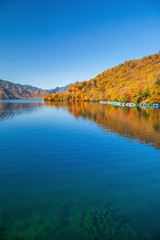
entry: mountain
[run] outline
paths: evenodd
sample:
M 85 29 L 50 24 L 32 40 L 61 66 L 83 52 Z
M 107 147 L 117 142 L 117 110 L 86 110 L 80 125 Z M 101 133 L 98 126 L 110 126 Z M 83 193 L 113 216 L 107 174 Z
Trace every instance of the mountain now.
M 50 92 L 55 93 L 66 93 L 67 92 L 67 88 L 71 86 L 73 84 L 68 84 L 70 85 L 67 85 L 63 87 L 56 87 L 55 89 L 51 89 Z
M 0 99 L 11 99 L 28 98 L 42 98 L 47 95 L 52 93 L 61 92 L 65 93 L 66 89 L 70 86 L 72 85 L 70 84 L 64 87 L 58 87 L 54 89 L 48 90 L 46 90 L 35 87 L 28 85 L 15 84 L 11 82 L 2 80 L 0 80 Z
M 71 86 L 67 89 L 67 93 L 63 94 L 59 93 L 51 94 L 43 99 L 49 101 L 65 100 L 80 101 L 97 101 L 101 100 L 112 101 L 126 102 L 143 103 L 160 103 L 160 53 L 152 55 L 143 57 L 142 59 L 127 61 L 103 72 L 94 78 L 88 81 L 78 82 Z

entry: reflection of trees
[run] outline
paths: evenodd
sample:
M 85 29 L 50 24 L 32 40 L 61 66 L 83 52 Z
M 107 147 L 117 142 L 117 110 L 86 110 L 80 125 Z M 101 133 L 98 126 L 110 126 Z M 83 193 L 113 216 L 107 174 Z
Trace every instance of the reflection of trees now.
M 11 103 L 9 102 L 3 103 L 5 102 L 1 103 L 0 101 L 0 121 L 2 120 L 6 120 L 20 114 L 24 112 L 30 112 L 34 110 L 35 110 L 35 108 L 42 106 L 42 103 L 30 102 L 26 103 L 18 102 Z
M 82 117 L 89 119 L 95 122 L 100 126 L 105 129 L 111 132 L 114 132 L 122 136 L 132 139 L 139 139 L 141 143 L 148 143 L 153 144 L 158 149 L 160 149 L 160 110 L 154 109 L 131 108 L 123 107 L 116 107 L 108 105 L 104 105 L 97 103 L 89 103 L 85 102 L 77 103 L 69 103 L 71 104 L 58 102 L 56 103 L 52 103 L 52 106 L 57 107 L 66 107 L 69 112 L 77 118 Z
M 73 102 L 69 103 L 65 102 L 53 102 L 51 103 L 47 103 L 44 105 L 50 105 L 54 107 L 61 108 L 67 108 L 68 112 L 75 116 L 76 118 L 83 117 L 95 122 L 104 129 L 106 129 L 111 132 L 114 132 L 122 136 L 132 139 L 139 139 L 141 143 L 148 143 L 153 144 L 158 149 L 160 149 L 160 110 L 154 109 L 131 108 L 123 107 L 116 107 L 108 105 L 103 105 L 98 103 L 86 102 L 75 103 Z M 13 117 L 22 113 L 27 112 L 35 111 L 36 108 L 44 106 L 43 103 L 32 102 L 28 102 L 24 103 L 20 102 L 12 103 L 7 102 L 5 103 L 0 103 L 0 120 L 5 120 Z

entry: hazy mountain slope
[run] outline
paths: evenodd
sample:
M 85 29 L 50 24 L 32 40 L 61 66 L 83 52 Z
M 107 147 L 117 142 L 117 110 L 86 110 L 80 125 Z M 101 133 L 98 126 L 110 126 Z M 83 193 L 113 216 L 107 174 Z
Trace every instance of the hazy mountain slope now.
M 160 53 L 148 56 L 138 60 L 127 61 L 113 68 L 107 70 L 95 77 L 95 78 L 88 81 L 78 82 L 68 88 L 68 93 L 64 94 L 51 94 L 44 99 L 47 101 L 62 100 L 85 101 L 92 101 L 105 100 L 109 101 L 132 102 L 138 103 L 141 102 L 149 102 L 151 103 L 160 102 Z
M 54 88 L 56 89 L 46 90 L 38 88 L 28 85 L 15 84 L 8 81 L 0 80 L 0 99 L 8 99 L 25 98 L 42 98 L 47 95 L 53 93 L 55 93 L 62 90 L 62 91 L 66 92 L 63 90 L 65 89 L 69 86 L 71 86 L 71 84 L 64 87 L 58 88 L 60 87 Z
M 60 93 L 66 93 L 68 88 L 74 84 L 70 84 L 60 88 L 59 89 L 57 92 Z
M 54 93 L 58 93 L 56 92 L 60 93 L 64 93 L 68 90 L 66 89 L 72 85 L 74 84 L 69 84 L 63 87 L 56 87 L 55 89 L 51 89 L 50 92 Z

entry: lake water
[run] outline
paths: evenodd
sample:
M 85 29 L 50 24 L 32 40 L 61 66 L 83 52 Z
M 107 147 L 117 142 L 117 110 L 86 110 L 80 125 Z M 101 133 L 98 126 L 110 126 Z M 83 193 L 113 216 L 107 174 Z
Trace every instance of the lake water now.
M 135 240 L 139 239 L 154 240 L 160 239 L 160 110 L 152 109 L 123 108 L 92 103 L 57 103 L 49 104 L 43 103 L 39 100 L 17 100 L 13 101 L 0 101 L 0 240 L 111 240 Z

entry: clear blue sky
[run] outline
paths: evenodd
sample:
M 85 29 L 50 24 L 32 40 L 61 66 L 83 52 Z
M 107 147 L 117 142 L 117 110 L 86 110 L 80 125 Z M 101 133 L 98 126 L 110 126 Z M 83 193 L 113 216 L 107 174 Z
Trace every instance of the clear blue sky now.
M 138 58 L 158 52 L 160 49 L 160 1 L 152 0 L 148 1 L 136 0 L 132 1 L 100 0 L 37 0 L 0 0 L 0 79 L 8 80 L 15 83 L 30 84 L 34 86 L 45 88 L 52 88 L 57 86 L 61 86 L 78 81 L 88 80 L 105 70 L 115 66 L 127 60 Z

